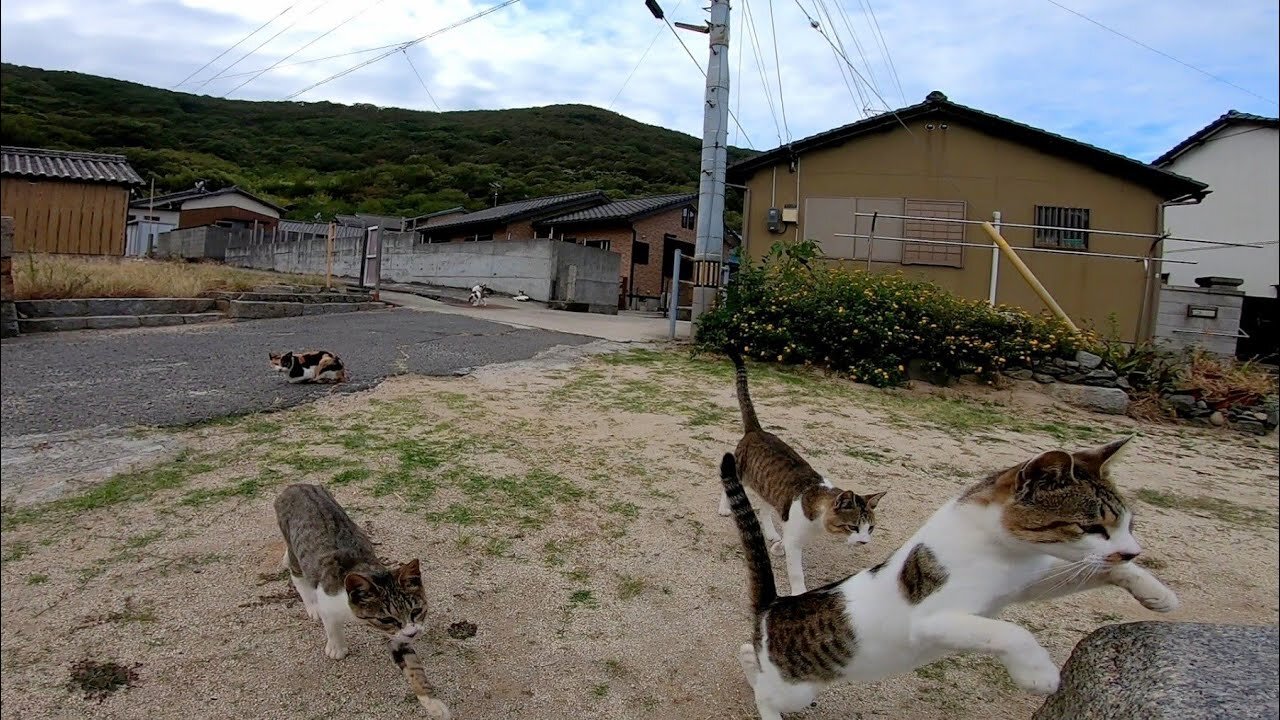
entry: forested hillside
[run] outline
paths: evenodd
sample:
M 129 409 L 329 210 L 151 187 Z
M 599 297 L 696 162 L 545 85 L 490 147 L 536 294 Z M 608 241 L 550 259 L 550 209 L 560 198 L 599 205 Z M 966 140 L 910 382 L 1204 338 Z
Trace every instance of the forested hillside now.
M 492 203 L 492 183 L 499 184 L 499 201 L 596 188 L 617 196 L 696 190 L 700 140 L 685 134 L 644 124 L 599 108 L 579 104 L 493 111 L 429 112 L 371 106 L 322 103 L 236 101 L 179 93 L 107 78 L 4 64 L 0 69 L 0 140 L 9 145 L 124 153 L 145 179 L 155 178 L 157 192 L 185 189 L 201 178 L 212 188 L 235 183 L 288 207 L 292 218 L 354 211 L 411 216 L 461 204 L 473 209 Z M 746 152 L 733 150 L 731 162 Z

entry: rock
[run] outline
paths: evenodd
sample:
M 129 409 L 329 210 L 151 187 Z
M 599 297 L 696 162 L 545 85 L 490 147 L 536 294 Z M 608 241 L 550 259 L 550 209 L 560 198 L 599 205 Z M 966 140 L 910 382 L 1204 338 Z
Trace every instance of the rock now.
M 1075 360 L 1081 368 L 1088 370 L 1092 370 L 1099 367 L 1103 361 L 1102 357 L 1084 350 L 1081 350 L 1076 352 Z
M 1213 426 L 1220 427 L 1226 424 L 1226 419 L 1221 411 L 1215 411 L 1210 414 L 1208 420 Z
M 1118 377 L 1114 383 L 1116 387 L 1126 391 L 1130 391 L 1133 389 L 1131 384 L 1126 378 L 1122 377 Z
M 1099 412 L 1118 415 L 1123 415 L 1127 413 L 1130 401 L 1128 395 L 1124 391 L 1117 388 L 1110 388 L 1079 385 L 1055 384 L 1047 387 L 1053 395 L 1059 399 L 1074 405 Z
M 1068 370 L 1058 365 L 1042 364 L 1037 370 L 1043 373 L 1047 374 L 1056 378 L 1069 372 Z
M 1114 370 L 1107 368 L 1098 368 L 1092 370 L 1086 374 L 1086 380 L 1100 380 L 1113 381 L 1119 376 Z
M 1264 412 L 1253 412 L 1250 417 L 1250 419 L 1257 420 L 1255 421 L 1266 423 L 1269 418 L 1268 414 Z
M 1061 362 L 1061 366 L 1069 370 L 1078 370 L 1081 368 L 1081 364 L 1074 360 L 1065 360 Z
M 1274 719 L 1280 711 L 1278 695 L 1280 634 L 1276 627 L 1162 622 L 1136 622 L 1105 626 L 1085 637 L 1075 648 L 1062 671 L 1060 688 L 1033 716 L 1033 720 L 1128 720 L 1135 717 L 1147 720 L 1205 720 L 1223 718 L 1238 720 Z
M 1056 382 L 1056 380 L 1052 375 L 1036 372 L 1032 374 L 1032 379 L 1041 384 L 1050 384 Z
M 1085 373 L 1074 372 L 1065 374 L 1059 377 L 1059 380 L 1064 383 L 1080 383 L 1085 379 L 1086 375 Z
M 1179 394 L 1171 395 L 1166 398 L 1167 402 L 1172 406 L 1179 416 L 1190 416 L 1193 412 L 1196 406 L 1196 398 L 1190 395 Z
M 1016 368 L 1018 369 L 1009 370 L 1003 373 L 1005 376 L 1011 379 L 1018 380 L 1031 380 L 1035 373 L 1031 370 L 1027 368 Z
M 1268 429 L 1263 423 L 1252 420 L 1239 420 L 1234 425 L 1235 429 L 1256 435 L 1262 436 L 1268 434 Z
M 1266 423 L 1270 428 L 1275 428 L 1280 425 L 1280 411 L 1273 409 L 1267 413 Z

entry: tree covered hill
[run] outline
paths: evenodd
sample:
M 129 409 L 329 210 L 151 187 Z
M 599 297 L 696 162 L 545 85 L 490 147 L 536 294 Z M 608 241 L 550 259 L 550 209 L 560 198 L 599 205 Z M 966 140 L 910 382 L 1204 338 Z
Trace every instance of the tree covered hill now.
M 700 141 L 693 136 L 637 122 L 610 111 L 581 104 L 491 111 L 426 112 L 361 104 L 238 101 L 186 94 L 81 73 L 45 70 L 7 64 L 0 65 L 0 140 L 7 145 L 124 153 L 145 179 L 155 178 L 157 192 L 186 189 L 202 178 L 211 187 L 236 184 L 287 206 L 292 218 L 356 211 L 383 214 L 414 215 L 463 204 L 472 210 L 492 203 L 492 183 L 497 183 L 500 201 L 598 188 L 615 197 L 697 190 Z M 746 156 L 747 151 L 731 149 L 730 161 Z

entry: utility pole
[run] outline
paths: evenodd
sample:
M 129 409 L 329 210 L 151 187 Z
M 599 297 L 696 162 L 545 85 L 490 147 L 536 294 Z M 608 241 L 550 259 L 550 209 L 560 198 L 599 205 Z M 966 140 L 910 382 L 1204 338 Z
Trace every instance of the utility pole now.
M 694 286 L 691 316 L 695 334 L 699 316 L 712 308 L 719 294 L 723 256 L 725 191 L 727 163 L 727 142 L 729 117 L 730 67 L 728 54 L 730 9 L 729 0 L 710 0 L 710 22 L 704 27 L 675 22 L 676 27 L 705 33 L 709 36 L 710 54 L 707 68 L 696 237 L 693 276 Z M 646 0 L 646 5 L 657 19 L 663 19 L 663 13 L 655 0 Z

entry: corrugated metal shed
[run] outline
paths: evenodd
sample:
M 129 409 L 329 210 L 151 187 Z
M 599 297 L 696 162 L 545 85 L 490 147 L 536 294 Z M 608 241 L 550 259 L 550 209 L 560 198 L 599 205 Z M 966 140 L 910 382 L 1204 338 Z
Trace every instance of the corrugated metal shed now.
M 0 150 L 0 175 L 80 182 L 131 185 L 142 184 L 143 180 L 129 164 L 125 156 L 119 155 L 64 151 L 3 146 Z

